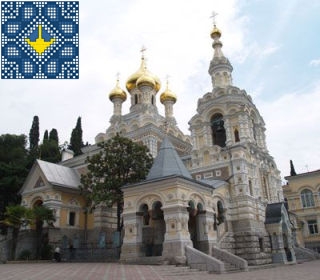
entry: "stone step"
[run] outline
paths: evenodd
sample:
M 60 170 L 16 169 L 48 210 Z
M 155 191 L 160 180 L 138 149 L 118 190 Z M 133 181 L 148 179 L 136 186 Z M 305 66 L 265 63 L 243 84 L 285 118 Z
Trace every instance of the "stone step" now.
M 201 271 L 197 269 L 191 269 L 190 267 L 184 266 L 183 266 L 163 265 L 156 269 L 156 270 L 161 273 L 162 276 L 175 276 L 194 275 L 194 276 L 202 274 L 208 274 L 208 272 L 206 271 Z

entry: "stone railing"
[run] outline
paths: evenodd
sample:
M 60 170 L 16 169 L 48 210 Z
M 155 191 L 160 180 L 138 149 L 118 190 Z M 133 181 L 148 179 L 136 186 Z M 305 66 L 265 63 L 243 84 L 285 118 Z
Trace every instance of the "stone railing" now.
M 223 262 L 215 258 L 195 249 L 189 246 L 186 246 L 185 249 L 187 259 L 187 263 L 191 268 L 198 269 L 204 271 L 219 273 L 224 273 L 225 271 L 225 267 Z
M 319 253 L 316 252 L 310 249 L 302 247 L 294 247 L 294 250 L 296 257 L 297 260 L 312 260 L 319 259 L 320 257 Z
M 220 249 L 214 246 L 213 245 L 212 252 L 212 256 L 224 262 L 231 264 L 237 268 L 244 271 L 248 271 L 248 262 L 244 259 L 237 256 L 225 250 Z

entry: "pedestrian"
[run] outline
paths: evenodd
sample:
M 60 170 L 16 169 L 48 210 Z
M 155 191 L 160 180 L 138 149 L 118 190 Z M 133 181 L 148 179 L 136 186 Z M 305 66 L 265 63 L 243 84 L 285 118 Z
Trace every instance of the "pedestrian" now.
M 61 260 L 61 254 L 59 246 L 56 246 L 55 250 L 54 251 L 54 258 L 56 262 L 60 262 Z

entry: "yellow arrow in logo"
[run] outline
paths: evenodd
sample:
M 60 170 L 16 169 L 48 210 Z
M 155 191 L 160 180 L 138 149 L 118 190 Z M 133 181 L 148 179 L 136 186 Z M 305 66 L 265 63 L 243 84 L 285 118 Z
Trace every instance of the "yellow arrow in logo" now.
M 38 38 L 33 43 L 28 37 L 26 40 L 29 45 L 33 47 L 36 52 L 41 55 L 55 40 L 54 38 L 51 38 L 50 41 L 46 42 L 42 37 L 42 27 L 40 24 L 38 27 Z

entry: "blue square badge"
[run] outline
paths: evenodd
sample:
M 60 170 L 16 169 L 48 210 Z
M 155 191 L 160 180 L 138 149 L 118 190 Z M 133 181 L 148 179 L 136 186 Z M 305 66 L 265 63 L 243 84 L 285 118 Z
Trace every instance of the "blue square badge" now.
M 74 1 L 1 1 L 1 79 L 75 79 L 79 78 L 79 1 Z

